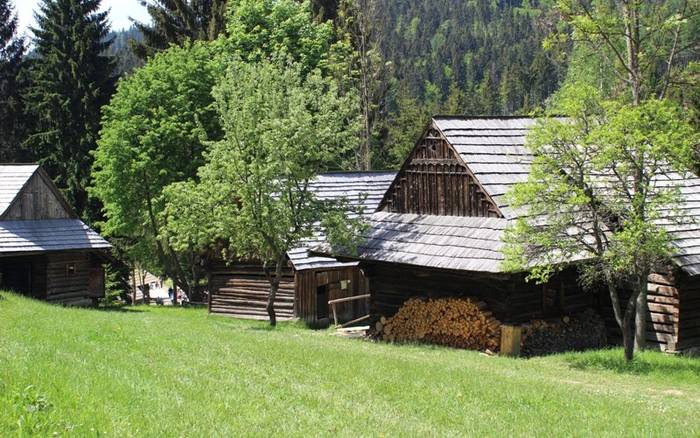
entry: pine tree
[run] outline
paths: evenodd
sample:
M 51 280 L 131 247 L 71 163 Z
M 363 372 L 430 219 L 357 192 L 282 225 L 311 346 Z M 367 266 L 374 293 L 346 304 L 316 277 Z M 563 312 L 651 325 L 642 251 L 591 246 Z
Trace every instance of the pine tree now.
M 30 68 L 31 85 L 26 95 L 27 107 L 35 124 L 34 131 L 27 141 L 33 154 L 45 167 L 58 185 L 65 193 L 78 214 L 89 220 L 98 216 L 98 206 L 89 204 L 86 189 L 89 183 L 92 160 L 91 151 L 95 149 L 100 126 L 100 109 L 109 99 L 114 88 L 114 67 L 113 58 L 102 55 L 111 46 L 111 40 L 107 39 L 108 31 L 107 12 L 98 12 L 101 0 L 43 0 L 39 7 L 36 28 L 31 29 L 35 36 L 35 52 L 37 57 Z
M 152 25 L 134 21 L 134 25 L 144 35 L 144 41 L 134 43 L 133 48 L 137 56 L 143 59 L 151 56 L 157 52 L 165 49 L 171 44 L 182 45 L 185 41 L 203 40 L 207 41 L 214 40 L 226 29 L 226 8 L 227 0 L 141 0 L 141 5 L 146 7 L 153 23 Z
M 21 91 L 24 87 L 24 82 L 22 77 L 23 57 L 25 50 L 25 44 L 23 39 L 16 36 L 17 30 L 17 17 L 9 0 L 0 0 L 0 135 L 0 161 L 4 162 L 21 161 L 25 160 L 26 151 L 22 150 L 20 146 L 25 130 L 24 106 Z

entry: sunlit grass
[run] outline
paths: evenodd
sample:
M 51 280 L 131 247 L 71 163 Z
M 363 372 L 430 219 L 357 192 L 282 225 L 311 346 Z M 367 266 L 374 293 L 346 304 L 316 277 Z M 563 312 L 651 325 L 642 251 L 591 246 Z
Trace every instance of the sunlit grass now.
M 326 331 L 311 331 L 298 324 L 285 324 L 272 331 L 266 324 L 207 315 L 203 309 L 142 308 L 113 311 L 70 309 L 47 305 L 3 292 L 0 302 L 0 436 L 42 435 L 87 436 L 365 436 L 676 436 L 700 435 L 700 360 L 645 352 L 632 366 L 625 365 L 619 350 L 559 355 L 528 360 L 488 357 L 473 352 L 423 346 L 400 346 L 337 338 Z

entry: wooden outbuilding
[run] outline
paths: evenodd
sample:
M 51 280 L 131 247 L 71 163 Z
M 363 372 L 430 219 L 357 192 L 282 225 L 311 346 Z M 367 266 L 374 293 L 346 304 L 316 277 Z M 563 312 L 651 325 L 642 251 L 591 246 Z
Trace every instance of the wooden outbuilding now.
M 311 326 L 326 326 L 332 314 L 327 301 L 361 295 L 367 291 L 366 279 L 358 266 L 358 262 L 341 262 L 331 257 L 317 256 L 309 254 L 309 248 L 324 242 L 324 236 L 318 235 L 316 239 L 307 241 L 300 247 L 288 252 L 288 260 L 284 280 L 280 285 L 275 306 L 278 319 L 300 318 Z M 209 312 L 253 319 L 267 319 L 266 306 L 270 285 L 260 261 L 240 261 L 229 263 L 219 260 L 211 270 Z M 394 177 L 396 172 L 337 172 L 320 175 L 309 184 L 316 197 L 321 200 L 345 199 L 353 209 L 362 206 L 364 214 L 369 215 L 374 212 Z M 358 301 L 339 304 L 336 309 L 340 321 L 349 321 L 368 312 L 367 303 Z
M 45 172 L 38 165 L 0 165 L 0 289 L 8 289 L 40 299 L 58 303 L 80 305 L 90 304 L 104 295 L 104 272 L 102 264 L 111 245 L 81 221 Z
M 521 214 L 508 206 L 505 194 L 517 183 L 527 181 L 533 156 L 524 146 L 527 133 L 536 123 L 535 118 L 499 117 L 479 118 L 440 116 L 434 118 L 404 163 L 369 221 L 370 225 L 357 256 L 340 258 L 346 261 L 360 261 L 360 268 L 368 279 L 371 298 L 371 311 L 377 315 L 392 316 L 407 298 L 419 296 L 475 296 L 488 303 L 495 316 L 505 322 L 517 324 L 532 319 L 571 313 L 590 307 L 598 308 L 605 317 L 610 309 L 605 293 L 586 292 L 580 287 L 575 267 L 571 267 L 542 285 L 525 282 L 525 274 L 505 272 L 501 267 L 504 229 Z M 648 341 L 662 350 L 676 351 L 700 346 L 700 228 L 694 224 L 668 226 L 679 249 L 670 271 L 651 275 L 649 283 Z M 680 186 L 687 202 L 683 207 L 700 217 L 700 179 L 683 177 Z M 331 255 L 330 249 L 323 245 L 314 249 L 314 253 Z M 615 331 L 611 320 L 610 333 L 614 337 Z

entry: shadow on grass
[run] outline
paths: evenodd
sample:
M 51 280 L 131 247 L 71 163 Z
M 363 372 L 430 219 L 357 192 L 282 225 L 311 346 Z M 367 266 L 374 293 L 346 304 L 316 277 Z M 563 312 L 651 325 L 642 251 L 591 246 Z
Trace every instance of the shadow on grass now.
M 700 380 L 700 359 L 680 356 L 672 356 L 658 352 L 646 352 L 636 355 L 632 362 L 625 362 L 622 349 L 608 349 L 595 351 L 565 355 L 565 360 L 570 367 L 579 370 L 603 370 L 612 371 L 619 374 L 642 375 L 648 375 L 652 374 L 661 375 L 672 379 L 676 377 L 684 379 L 689 377 Z
M 143 313 L 144 311 L 135 307 L 127 305 L 111 305 L 109 306 L 103 306 L 91 308 L 93 310 L 104 312 L 110 312 L 131 313 Z

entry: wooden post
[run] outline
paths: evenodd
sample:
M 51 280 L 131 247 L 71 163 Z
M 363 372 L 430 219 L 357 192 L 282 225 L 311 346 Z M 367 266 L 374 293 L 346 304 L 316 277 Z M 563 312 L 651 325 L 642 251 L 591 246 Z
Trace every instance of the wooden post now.
M 513 325 L 501 325 L 501 339 L 500 354 L 504 356 L 518 357 L 520 355 L 521 333 L 521 327 Z

